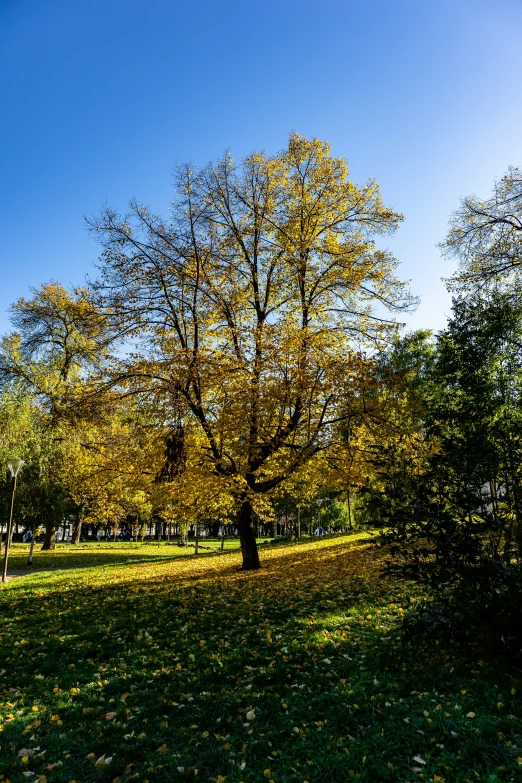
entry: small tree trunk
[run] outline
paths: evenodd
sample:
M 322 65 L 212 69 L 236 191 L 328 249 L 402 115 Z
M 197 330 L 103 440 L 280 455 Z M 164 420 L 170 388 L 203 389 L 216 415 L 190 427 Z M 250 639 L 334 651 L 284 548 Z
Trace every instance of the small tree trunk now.
M 298 511 L 297 530 L 297 536 L 299 540 L 301 537 L 301 514 L 300 507 L 298 507 Z
M 76 544 L 80 543 L 81 534 L 83 519 L 81 515 L 79 515 L 76 520 L 73 528 L 72 539 L 72 544 Z
M 256 540 L 252 524 L 253 509 L 249 500 L 244 500 L 241 506 L 238 517 L 238 525 L 242 555 L 242 570 L 254 570 L 260 568 L 260 563 Z
M 44 541 L 42 547 L 42 551 L 47 550 L 54 550 L 56 547 L 56 527 L 54 523 L 45 523 L 45 530 Z

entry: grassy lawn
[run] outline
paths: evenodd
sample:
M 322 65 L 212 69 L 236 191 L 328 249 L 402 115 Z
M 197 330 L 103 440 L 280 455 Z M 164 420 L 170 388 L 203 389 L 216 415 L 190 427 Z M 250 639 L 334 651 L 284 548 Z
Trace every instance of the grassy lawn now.
M 50 568 L 92 567 L 92 566 L 173 559 L 189 555 L 194 556 L 194 542 L 192 539 L 189 546 L 181 547 L 175 542 L 113 542 L 87 542 L 76 545 L 59 543 L 53 551 L 41 551 L 42 543 L 37 543 L 34 548 L 32 570 Z M 9 571 L 31 570 L 27 563 L 31 544 L 12 544 L 9 555 Z M 221 539 L 200 539 L 199 555 L 214 554 L 220 550 Z M 239 538 L 227 538 L 224 545 L 225 551 L 237 551 L 240 547 Z M 263 544 L 269 539 L 258 539 L 258 544 Z
M 27 564 L 31 544 L 13 544 L 9 551 L 8 572 L 81 567 L 91 567 L 151 561 L 161 561 L 196 555 L 193 538 L 186 547 L 179 547 L 176 542 L 157 542 L 153 541 L 139 542 L 87 542 L 76 545 L 59 543 L 53 551 L 41 551 L 42 543 L 35 544 L 32 567 Z M 213 538 L 200 539 L 198 556 L 213 555 L 221 552 L 221 539 Z M 239 538 L 225 538 L 224 547 L 225 552 L 240 551 Z M 260 548 L 271 545 L 274 539 L 269 538 L 258 538 L 257 542 Z M 352 532 L 351 540 L 368 537 L 370 533 Z
M 434 639 L 429 655 L 405 649 L 398 643 L 401 618 L 409 600 L 421 600 L 412 587 L 385 578 L 379 558 L 362 537 L 329 539 L 279 547 L 264 547 L 261 572 L 238 572 L 239 554 L 203 557 L 172 556 L 167 546 L 143 554 L 131 545 L 120 545 L 121 556 L 101 544 L 95 562 L 84 559 L 78 547 L 77 561 L 94 567 L 38 574 L 14 580 L 0 591 L 0 774 L 12 782 L 36 780 L 60 783 L 99 781 L 180 781 L 308 783 L 343 783 L 350 780 L 375 781 L 493 782 L 522 780 L 522 680 L 481 660 L 468 664 L 447 658 Z

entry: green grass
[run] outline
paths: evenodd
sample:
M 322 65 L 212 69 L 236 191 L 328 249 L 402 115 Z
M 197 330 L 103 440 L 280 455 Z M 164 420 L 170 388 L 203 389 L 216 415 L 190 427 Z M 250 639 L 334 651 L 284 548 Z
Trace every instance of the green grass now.
M 401 619 L 410 601 L 422 600 L 415 587 L 389 580 L 382 572 L 382 562 L 361 536 L 263 548 L 261 572 L 240 573 L 238 555 L 192 557 L 151 554 L 141 555 L 139 562 L 125 562 L 132 547 L 121 545 L 122 561 L 109 562 L 115 551 L 99 546 L 97 566 L 37 574 L 12 581 L 0 591 L 0 719 L 0 774 L 14 782 L 39 779 L 54 783 L 102 781 L 182 781 L 308 783 L 333 783 L 349 781 L 404 781 L 489 782 L 520 780 L 522 767 L 522 681 L 480 659 L 470 664 L 451 659 L 434 640 L 429 652 L 406 649 L 400 642 Z
M 194 542 L 192 539 L 189 546 L 181 547 L 174 543 L 147 541 L 143 543 L 139 542 L 87 542 L 76 545 L 59 543 L 53 551 L 41 551 L 42 543 L 36 543 L 34 548 L 32 570 L 51 568 L 91 567 L 101 565 L 117 564 L 172 559 L 194 555 Z M 13 544 L 9 552 L 8 571 L 31 570 L 27 563 L 31 544 Z M 201 539 L 199 554 L 214 554 L 220 551 L 221 539 Z M 238 538 L 227 538 L 224 547 L 226 551 L 238 551 L 240 546 Z M 258 544 L 263 544 L 268 539 L 258 539 Z

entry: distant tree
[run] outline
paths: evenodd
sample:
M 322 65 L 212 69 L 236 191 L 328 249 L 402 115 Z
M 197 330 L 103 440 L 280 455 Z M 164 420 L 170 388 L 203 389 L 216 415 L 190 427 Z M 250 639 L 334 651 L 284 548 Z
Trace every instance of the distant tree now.
M 69 292 L 62 285 L 52 282 L 34 290 L 32 299 L 19 299 L 11 308 L 11 321 L 16 330 L 3 338 L 0 350 L 0 382 L 6 390 L 15 385 L 31 399 L 33 408 L 32 414 L 33 444 L 27 455 L 25 470 L 25 487 L 31 487 L 31 500 L 26 505 L 26 514 L 45 526 L 44 549 L 54 549 L 57 528 L 64 514 L 74 506 L 66 480 L 66 473 L 73 474 L 67 436 L 74 424 L 79 399 L 85 400 L 85 382 L 88 372 L 106 360 L 109 343 L 106 321 L 87 299 L 83 290 Z
M 495 185 L 492 197 L 483 201 L 476 196 L 469 196 L 462 199 L 460 207 L 452 217 L 447 238 L 441 246 L 447 256 L 458 259 L 460 270 L 449 283 L 459 291 L 468 291 L 492 282 L 509 281 L 519 286 L 522 260 L 522 174 L 518 168 L 510 167 L 507 172 Z
M 351 522 L 347 503 L 340 498 L 333 498 L 330 503 L 329 503 L 322 508 L 321 519 L 321 523 L 331 530 L 332 532 L 346 529 L 351 526 Z
M 56 420 L 69 411 L 75 392 L 88 371 L 100 366 L 107 357 L 110 343 L 110 338 L 106 320 L 87 298 L 85 290 L 67 291 L 60 283 L 51 282 L 33 290 L 33 297 L 27 300 L 22 298 L 10 307 L 10 319 L 15 330 L 3 338 L 0 354 L 0 381 L 11 382 L 15 379 L 22 384 L 39 400 L 42 407 Z
M 375 399 L 375 408 L 381 414 L 375 425 L 366 427 L 359 434 L 359 450 L 365 455 L 365 462 L 359 471 L 363 474 L 366 468 L 366 479 L 361 482 L 355 502 L 356 517 L 360 523 L 404 532 L 414 514 L 420 489 L 418 483 L 426 468 L 426 462 L 431 446 L 425 439 L 426 404 L 432 385 L 432 375 L 435 356 L 435 346 L 430 331 L 419 330 L 396 337 L 391 346 L 381 353 L 373 369 L 374 383 L 369 392 Z

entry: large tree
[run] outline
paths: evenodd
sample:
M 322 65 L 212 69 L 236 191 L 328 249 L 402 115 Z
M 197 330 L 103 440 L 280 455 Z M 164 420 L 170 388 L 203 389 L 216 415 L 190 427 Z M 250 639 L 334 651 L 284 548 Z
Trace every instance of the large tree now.
M 374 349 L 396 327 L 385 311 L 402 311 L 413 303 L 409 293 L 394 273 L 397 262 L 389 252 L 375 247 L 374 236 L 393 232 L 402 217 L 383 204 L 375 181 L 360 188 L 349 180 L 346 160 L 331 156 L 329 144 L 292 134 L 286 149 L 274 156 L 254 152 L 238 166 L 230 155 L 200 170 L 186 164 L 176 171 L 176 197 L 166 221 L 135 201 L 126 216 L 107 208 L 90 224 L 104 246 L 96 293 L 116 332 L 127 338 L 128 354 L 114 361 L 109 383 L 127 393 L 137 393 L 152 399 L 187 448 L 195 448 L 200 469 L 222 480 L 237 507 L 244 569 L 260 567 L 251 517 L 263 498 L 338 438 L 340 418 L 353 416 L 363 405 L 357 384 L 367 362 L 366 351 Z

